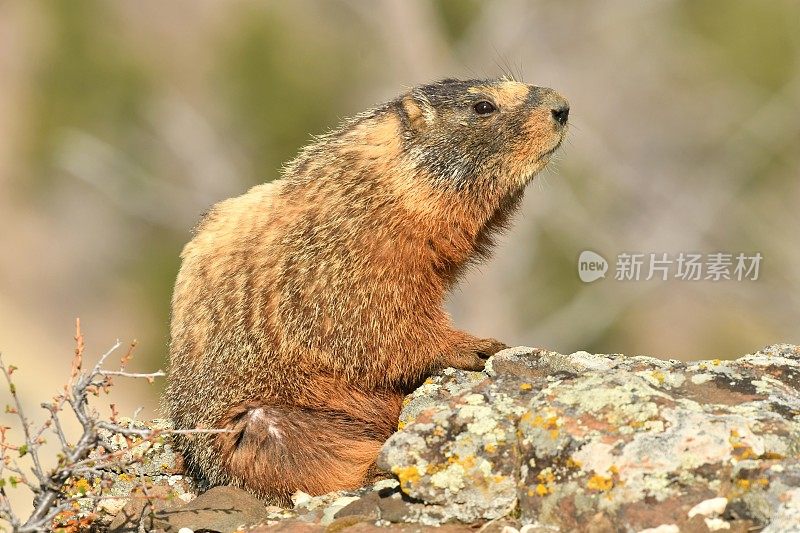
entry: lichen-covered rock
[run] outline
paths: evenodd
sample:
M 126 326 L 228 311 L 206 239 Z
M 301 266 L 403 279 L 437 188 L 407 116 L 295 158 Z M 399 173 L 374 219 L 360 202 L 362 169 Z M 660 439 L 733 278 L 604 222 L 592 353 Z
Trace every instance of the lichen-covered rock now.
M 401 430 L 388 440 L 382 451 L 378 464 L 394 473 L 410 500 L 408 517 L 423 524 L 496 518 L 518 512 L 520 523 L 574 530 L 592 524 L 596 531 L 666 531 L 743 530 L 767 526 L 769 531 L 799 531 L 800 507 L 800 347 L 776 345 L 733 361 L 714 360 L 686 363 L 642 357 L 580 353 L 565 355 L 543 350 L 516 348 L 495 355 L 482 374 L 450 370 L 433 378 L 411 396 L 401 418 Z
M 78 515 L 92 516 L 94 526 L 98 528 L 107 527 L 121 531 L 138 529 L 141 516 L 152 512 L 180 507 L 196 498 L 197 492 L 194 481 L 182 474 L 182 458 L 172 447 L 170 438 L 166 435 L 150 441 L 135 437 L 128 437 L 101 428 L 99 432 L 100 446 L 90 453 L 90 459 L 111 455 L 115 456 L 115 467 L 105 469 L 106 476 L 105 480 L 84 478 L 72 479 L 67 494 L 82 494 L 86 497 L 78 500 Z M 169 421 L 161 419 L 144 422 L 121 418 L 118 424 L 127 428 L 169 431 L 172 427 Z
M 692 363 L 581 352 L 568 355 L 527 348 L 506 349 L 489 360 L 483 373 L 448 369 L 430 379 L 406 399 L 398 431 L 384 446 L 378 465 L 397 476 L 366 487 L 314 497 L 295 493 L 293 509 L 263 508 L 247 494 L 230 488 L 207 492 L 203 498 L 187 505 L 195 496 L 191 480 L 180 475 L 180 457 L 172 451 L 167 438 L 150 444 L 107 434 L 101 452 L 124 452 L 122 463 L 130 462 L 101 493 L 116 497 L 102 502 L 109 517 L 123 504 L 115 523 L 119 531 L 154 530 L 176 531 L 178 527 L 230 530 L 241 523 L 262 524 L 252 531 L 435 531 L 469 531 L 478 526 L 486 533 L 531 533 L 565 531 L 664 533 L 758 530 L 774 533 L 800 532 L 800 348 L 778 344 L 734 361 L 711 360 Z M 89 480 L 74 480 L 77 490 L 85 491 L 88 506 L 99 493 Z M 147 499 L 137 492 L 143 481 L 149 487 Z M 153 421 L 148 427 L 169 428 L 163 421 Z M 150 521 L 137 520 L 146 513 Z
M 517 422 L 526 411 L 525 398 L 533 393 L 530 385 L 521 389 L 522 383 L 510 383 L 505 379 L 485 379 L 464 387 L 460 393 L 453 396 L 454 380 L 460 380 L 464 372 L 452 371 L 432 379 L 430 385 L 440 385 L 439 390 L 432 386 L 431 391 L 443 400 L 416 416 L 413 423 L 408 424 L 408 413 L 404 414 L 400 424 L 407 423 L 404 430 L 394 435 L 383 449 L 380 466 L 389 469 L 398 477 L 403 493 L 430 504 L 438 504 L 438 508 L 421 509 L 423 523 L 455 518 L 465 522 L 483 518 L 494 519 L 510 513 L 517 504 L 517 478 L 519 456 L 516 452 Z M 515 388 L 519 395 L 508 394 L 507 389 Z

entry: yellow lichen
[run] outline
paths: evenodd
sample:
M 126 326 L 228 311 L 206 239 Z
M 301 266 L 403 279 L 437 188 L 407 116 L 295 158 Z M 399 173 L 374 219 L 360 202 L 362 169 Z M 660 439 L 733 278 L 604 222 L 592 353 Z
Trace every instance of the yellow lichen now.
M 583 464 L 579 461 L 571 457 L 569 457 L 566 461 L 566 467 L 570 469 L 580 469 L 582 465 Z
M 425 470 L 426 474 L 431 475 L 444 470 L 448 467 L 447 466 L 441 464 L 431 463 L 427 465 Z
M 735 483 L 738 488 L 744 491 L 750 490 L 756 487 L 767 488 L 769 484 L 769 479 L 762 477 L 754 480 L 746 479 L 737 479 Z
M 77 494 L 84 495 L 88 493 L 91 488 L 91 486 L 88 480 L 84 478 L 80 478 L 74 483 L 73 488 L 74 493 Z
M 555 476 L 553 472 L 550 468 L 546 468 L 537 474 L 537 478 L 540 482 L 545 483 L 551 483 L 555 480 Z
M 587 488 L 597 491 L 601 492 L 605 492 L 611 490 L 615 484 L 611 478 L 602 476 L 595 474 L 588 480 L 587 484 Z
M 552 416 L 545 419 L 545 418 L 537 414 L 533 419 L 532 424 L 535 427 L 552 430 L 553 429 L 557 429 L 559 424 L 558 423 L 559 421 L 557 416 Z
M 771 460 L 781 460 L 785 459 L 785 455 L 775 452 L 766 452 L 760 456 L 760 459 Z
M 746 446 L 739 448 L 742 450 L 740 455 L 739 456 L 739 460 L 744 460 L 752 458 L 757 457 L 757 454 L 753 451 L 751 447 L 747 446 Z
M 523 383 L 518 387 L 523 391 L 527 391 L 532 389 L 532 385 L 529 383 Z
M 497 445 L 493 443 L 488 443 L 484 445 L 484 450 L 489 453 L 495 453 L 497 449 Z
M 406 486 L 410 483 L 417 483 L 420 479 L 420 473 L 415 465 L 412 465 L 404 467 L 398 466 L 393 467 L 392 471 L 397 477 L 402 487 Z
M 536 494 L 539 496 L 544 496 L 550 493 L 550 489 L 545 485 L 541 483 L 538 483 L 536 487 Z
M 472 455 L 468 455 L 463 458 L 457 455 L 455 455 L 447 458 L 448 464 L 457 464 L 461 466 L 466 470 L 474 467 L 476 463 L 476 458 Z
M 656 370 L 651 372 L 652 377 L 657 381 L 659 385 L 663 384 L 666 378 L 665 374 L 658 370 Z
M 744 442 L 736 429 L 732 429 L 730 432 L 729 442 L 737 459 L 744 460 L 758 457 L 758 456 L 751 447 L 751 446 Z

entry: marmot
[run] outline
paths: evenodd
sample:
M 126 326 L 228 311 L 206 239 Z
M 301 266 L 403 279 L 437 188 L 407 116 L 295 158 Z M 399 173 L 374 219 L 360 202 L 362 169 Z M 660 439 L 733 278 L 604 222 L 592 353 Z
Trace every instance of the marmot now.
M 430 375 L 445 367 L 481 370 L 487 357 L 506 346 L 493 339 L 482 339 L 453 328 L 442 303 L 467 264 L 488 257 L 493 232 L 504 226 L 520 203 L 526 184 L 545 166 L 566 135 L 569 102 L 552 90 L 505 79 L 464 81 L 449 79 L 415 88 L 382 105 L 346 121 L 341 127 L 316 139 L 283 168 L 281 179 L 254 187 L 244 195 L 218 203 L 205 215 L 183 252 L 172 301 L 169 377 L 163 404 L 178 429 L 221 428 L 230 431 L 177 438 L 189 472 L 208 485 L 234 484 L 268 501 L 283 503 L 298 489 L 313 495 L 362 486 L 375 473 L 373 465 L 382 443 L 395 431 L 403 397 Z

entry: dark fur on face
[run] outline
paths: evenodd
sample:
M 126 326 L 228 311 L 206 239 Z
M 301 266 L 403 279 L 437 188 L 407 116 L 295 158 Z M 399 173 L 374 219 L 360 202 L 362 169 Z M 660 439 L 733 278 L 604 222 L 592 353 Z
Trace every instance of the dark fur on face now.
M 406 145 L 412 157 L 434 177 L 439 185 L 460 189 L 468 188 L 482 177 L 489 180 L 507 179 L 509 174 L 521 173 L 518 183 L 524 186 L 561 142 L 567 129 L 556 121 L 545 121 L 546 127 L 530 118 L 538 114 L 544 114 L 546 119 L 554 109 L 568 105 L 565 100 L 550 89 L 528 85 L 506 80 L 453 80 L 449 79 L 416 88 L 395 103 L 404 119 Z M 476 112 L 475 107 L 480 102 L 489 102 L 496 108 L 495 112 L 483 115 Z M 520 162 L 520 154 L 529 161 Z

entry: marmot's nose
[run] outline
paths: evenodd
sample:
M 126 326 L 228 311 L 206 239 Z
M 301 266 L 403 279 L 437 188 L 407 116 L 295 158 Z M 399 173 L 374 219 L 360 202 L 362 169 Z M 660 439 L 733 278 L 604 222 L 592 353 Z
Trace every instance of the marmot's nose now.
M 567 122 L 569 114 L 569 105 L 565 103 L 551 109 L 553 117 L 560 125 L 564 126 Z

